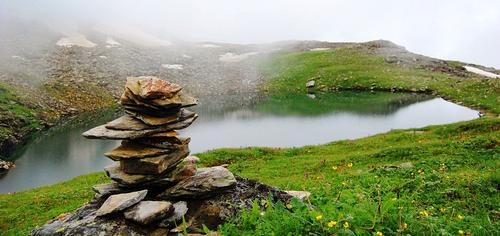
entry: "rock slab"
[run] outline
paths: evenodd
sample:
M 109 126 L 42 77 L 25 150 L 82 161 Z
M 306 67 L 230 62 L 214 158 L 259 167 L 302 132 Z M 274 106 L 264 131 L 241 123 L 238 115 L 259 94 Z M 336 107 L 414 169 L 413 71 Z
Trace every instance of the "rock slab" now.
M 112 213 L 116 212 L 121 211 L 137 203 L 146 197 L 148 190 L 143 190 L 141 191 L 112 195 L 106 200 L 96 212 L 96 216 L 103 216 Z
M 141 201 L 136 205 L 125 211 L 124 214 L 125 218 L 136 222 L 141 224 L 146 225 L 159 220 L 166 217 L 170 215 L 174 209 L 172 203 L 167 201 Z

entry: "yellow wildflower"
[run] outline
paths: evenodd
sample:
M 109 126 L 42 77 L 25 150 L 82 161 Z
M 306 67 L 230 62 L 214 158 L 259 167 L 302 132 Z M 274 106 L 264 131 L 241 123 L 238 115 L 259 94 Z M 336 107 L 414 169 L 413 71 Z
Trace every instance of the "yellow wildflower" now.
M 429 213 L 425 210 L 423 211 L 421 211 L 419 212 L 420 216 L 425 217 L 429 216 Z
M 353 163 L 352 162 L 348 164 L 347 163 L 347 167 L 352 168 L 353 167 Z
M 460 229 L 458 232 L 459 235 L 463 235 L 466 233 L 464 231 Z
M 375 235 L 378 236 L 383 236 L 383 233 L 379 231 L 377 231 Z
M 292 204 L 288 203 L 290 204 L 287 204 L 286 206 L 288 209 L 292 209 L 293 208 Z
M 332 228 L 336 226 L 337 224 L 337 222 L 335 221 L 331 221 L 326 225 L 330 228 Z
M 346 229 L 348 229 L 350 226 L 348 222 L 346 222 L 348 221 L 344 222 L 343 227 Z
M 332 167 L 333 170 L 337 170 L 339 168 L 335 165 L 333 166 Z
M 317 217 L 316 215 L 316 220 L 319 221 L 321 221 L 323 217 L 322 215 L 318 215 Z
M 457 217 L 459 220 L 463 220 L 464 218 L 462 215 L 458 214 Z
M 347 182 L 343 181 L 345 182 L 342 182 L 342 184 L 344 187 L 348 185 Z
M 261 214 L 259 215 L 264 216 L 265 214 L 265 212 L 263 211 L 259 213 Z
M 443 213 L 447 211 L 446 208 L 440 208 L 440 211 Z
M 405 230 L 408 228 L 408 224 L 406 223 L 402 223 L 401 227 L 404 231 Z

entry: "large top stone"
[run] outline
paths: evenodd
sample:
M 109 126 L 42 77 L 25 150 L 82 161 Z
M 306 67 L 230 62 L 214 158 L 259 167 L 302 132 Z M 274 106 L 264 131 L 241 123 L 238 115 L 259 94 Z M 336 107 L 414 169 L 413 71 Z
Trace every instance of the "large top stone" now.
M 136 106 L 136 110 L 141 107 L 145 109 L 156 110 L 169 109 L 179 107 L 184 107 L 196 105 L 196 99 L 189 96 L 184 95 L 180 92 L 181 88 L 179 85 L 165 81 L 155 77 L 128 77 L 125 90 L 120 99 L 120 103 L 123 105 Z
M 143 76 L 139 78 L 138 82 L 140 86 L 139 96 L 144 99 L 150 100 L 151 99 L 166 98 L 170 98 L 179 92 L 182 88 L 180 85 L 163 80 L 153 76 L 149 76 L 147 77 Z
M 139 191 L 127 193 L 113 195 L 108 198 L 101 206 L 96 212 L 96 216 L 101 216 L 109 214 L 115 212 L 121 211 L 135 204 L 144 199 L 147 194 L 148 190 Z

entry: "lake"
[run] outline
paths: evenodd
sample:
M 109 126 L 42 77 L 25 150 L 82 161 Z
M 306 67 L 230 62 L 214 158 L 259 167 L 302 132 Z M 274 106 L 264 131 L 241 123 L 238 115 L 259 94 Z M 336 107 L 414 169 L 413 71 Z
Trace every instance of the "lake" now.
M 195 153 L 223 147 L 265 146 L 272 147 L 291 147 L 325 143 L 336 140 L 360 138 L 394 129 L 423 127 L 429 125 L 450 123 L 478 118 L 477 111 L 441 99 L 424 95 L 389 93 L 376 93 L 341 92 L 324 94 L 279 94 L 266 97 L 261 97 L 254 94 L 243 94 L 201 98 L 198 106 L 193 108 L 199 115 L 198 120 L 190 127 L 180 132 L 182 136 L 191 136 L 190 150 Z M 94 114 L 87 114 L 79 116 L 66 123 L 53 128 L 35 138 L 13 155 L 17 167 L 0 177 L 0 193 L 11 192 L 63 181 L 82 174 L 99 171 L 112 162 L 102 155 L 117 146 L 120 142 L 107 140 L 89 140 L 82 137 L 81 133 L 93 127 L 104 123 L 121 114 L 113 111 Z

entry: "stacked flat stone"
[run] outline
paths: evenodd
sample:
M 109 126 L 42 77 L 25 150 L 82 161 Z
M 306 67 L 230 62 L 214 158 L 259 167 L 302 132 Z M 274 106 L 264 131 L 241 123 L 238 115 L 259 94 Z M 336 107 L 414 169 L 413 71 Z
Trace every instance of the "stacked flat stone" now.
M 96 212 L 96 216 L 102 217 L 109 214 L 123 211 L 123 217 L 141 224 L 154 225 L 160 227 L 169 227 L 182 218 L 187 211 L 186 201 L 210 197 L 235 185 L 237 180 L 230 171 L 221 166 L 195 169 L 194 160 L 198 159 L 192 156 L 187 158 L 189 151 L 188 145 L 191 138 L 180 137 L 176 131 L 187 127 L 195 121 L 199 115 L 185 108 L 196 105 L 197 100 L 182 93 L 182 87 L 155 77 L 127 77 L 125 90 L 119 101 L 126 114 L 106 124 L 94 128 L 85 132 L 84 137 L 95 139 L 110 139 L 123 140 L 119 146 L 104 155 L 116 162 L 105 168 L 106 173 L 114 182 L 93 187 L 98 199 L 106 199 Z
M 82 135 L 88 138 L 107 139 L 118 139 L 123 140 L 120 146 L 104 154 L 117 163 L 104 168 L 110 178 L 122 186 L 133 186 L 162 180 L 172 182 L 177 166 L 189 153 L 188 143 L 191 139 L 178 136 L 176 130 L 186 128 L 194 122 L 199 115 L 184 108 L 196 105 L 196 99 L 183 94 L 181 86 L 153 77 L 128 77 L 124 92 L 120 99 L 120 104 L 124 107 L 126 114 L 106 124 L 93 128 Z

